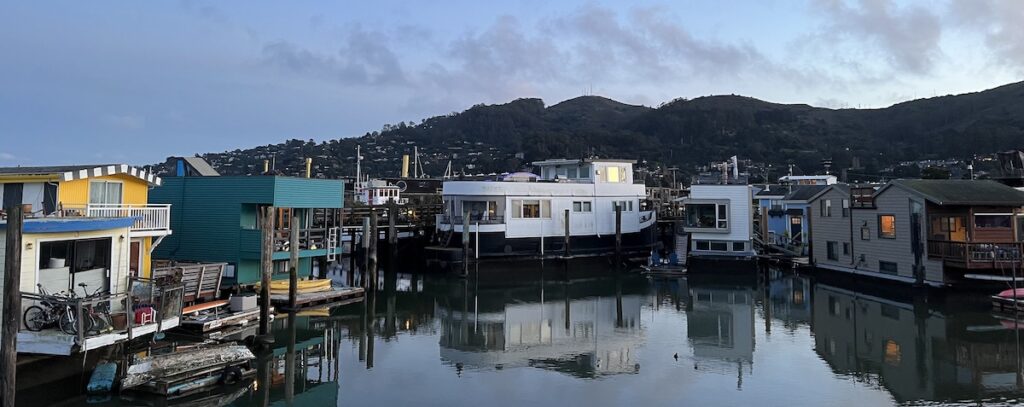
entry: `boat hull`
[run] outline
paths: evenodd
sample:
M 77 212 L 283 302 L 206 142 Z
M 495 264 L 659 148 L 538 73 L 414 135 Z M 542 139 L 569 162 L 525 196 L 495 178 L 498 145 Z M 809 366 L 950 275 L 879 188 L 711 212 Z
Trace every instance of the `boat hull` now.
M 498 258 L 521 257 L 527 258 L 546 257 L 563 257 L 566 253 L 564 236 L 507 238 L 504 232 L 482 232 L 478 234 L 470 232 L 469 237 L 469 246 L 471 253 L 478 248 L 480 258 Z M 597 256 L 615 254 L 616 242 L 614 233 L 606 235 L 579 235 L 570 237 L 568 255 L 573 256 Z M 637 232 L 622 234 L 622 255 L 647 255 L 658 243 L 655 227 L 651 225 Z M 428 260 L 461 261 L 462 233 L 454 232 L 447 246 L 428 247 Z

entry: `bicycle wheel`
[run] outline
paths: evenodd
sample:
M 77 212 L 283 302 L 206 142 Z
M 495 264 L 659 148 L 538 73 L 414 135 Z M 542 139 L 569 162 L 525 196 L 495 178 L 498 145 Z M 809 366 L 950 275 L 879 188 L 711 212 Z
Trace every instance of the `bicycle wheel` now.
M 36 332 L 40 331 L 48 325 L 48 322 L 46 312 L 41 306 L 33 305 L 26 309 L 23 315 L 23 321 L 25 326 L 29 331 Z
M 63 313 L 61 316 L 59 321 L 60 329 L 68 335 L 78 335 L 78 325 L 76 320 L 68 313 Z M 93 323 L 90 317 L 84 315 L 82 321 L 82 327 L 85 333 L 91 332 Z

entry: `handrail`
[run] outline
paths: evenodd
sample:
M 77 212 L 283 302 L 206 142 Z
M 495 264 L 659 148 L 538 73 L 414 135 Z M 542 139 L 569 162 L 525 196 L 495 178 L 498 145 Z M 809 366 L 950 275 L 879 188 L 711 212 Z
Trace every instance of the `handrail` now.
M 136 219 L 132 226 L 132 231 L 147 231 L 151 232 L 170 231 L 170 204 L 94 204 L 90 203 L 85 208 L 85 215 L 91 217 L 134 217 Z
M 499 215 L 493 216 L 476 216 L 470 215 L 470 222 L 473 224 L 480 224 L 484 225 L 491 224 L 504 224 L 504 217 Z M 460 215 L 456 216 L 440 215 L 441 217 L 440 221 L 442 224 L 455 225 L 462 225 L 464 222 L 464 217 Z
M 1024 258 L 1024 242 L 964 242 L 940 240 L 928 240 L 927 249 L 928 257 L 960 262 L 965 264 L 976 263 L 1019 262 Z

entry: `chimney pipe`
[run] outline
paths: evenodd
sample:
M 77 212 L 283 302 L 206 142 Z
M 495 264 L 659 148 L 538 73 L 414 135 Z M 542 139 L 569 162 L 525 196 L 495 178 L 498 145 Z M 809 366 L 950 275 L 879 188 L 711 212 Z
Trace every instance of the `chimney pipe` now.
M 409 156 L 410 155 L 406 154 L 402 156 L 402 160 L 401 177 L 404 178 L 408 178 L 409 160 Z
M 265 174 L 269 172 L 269 160 L 265 159 L 263 163 L 264 163 L 263 170 L 263 174 Z
M 305 164 L 306 172 L 306 178 L 311 178 L 311 172 L 312 158 L 307 157 L 306 160 Z

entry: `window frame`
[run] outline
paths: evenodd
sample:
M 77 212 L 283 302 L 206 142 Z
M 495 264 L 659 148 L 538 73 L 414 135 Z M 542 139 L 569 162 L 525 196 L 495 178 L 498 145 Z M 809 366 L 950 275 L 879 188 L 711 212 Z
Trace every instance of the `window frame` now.
M 835 261 L 839 261 L 838 250 L 838 241 L 826 241 L 826 256 L 828 260 Z
M 119 180 L 95 179 L 89 179 L 87 203 L 91 204 L 102 205 L 119 205 L 124 204 L 125 190 L 123 181 Z M 106 200 L 109 194 L 109 186 L 114 184 L 118 185 L 119 193 L 118 202 L 110 202 Z M 93 186 L 95 184 L 102 184 L 102 190 L 103 202 L 93 202 L 94 195 Z
M 878 214 L 877 217 L 877 223 L 878 229 L 877 234 L 880 239 L 897 239 L 896 214 Z M 892 230 L 891 233 L 885 233 L 883 225 L 883 218 L 892 218 L 892 222 L 891 226 Z

